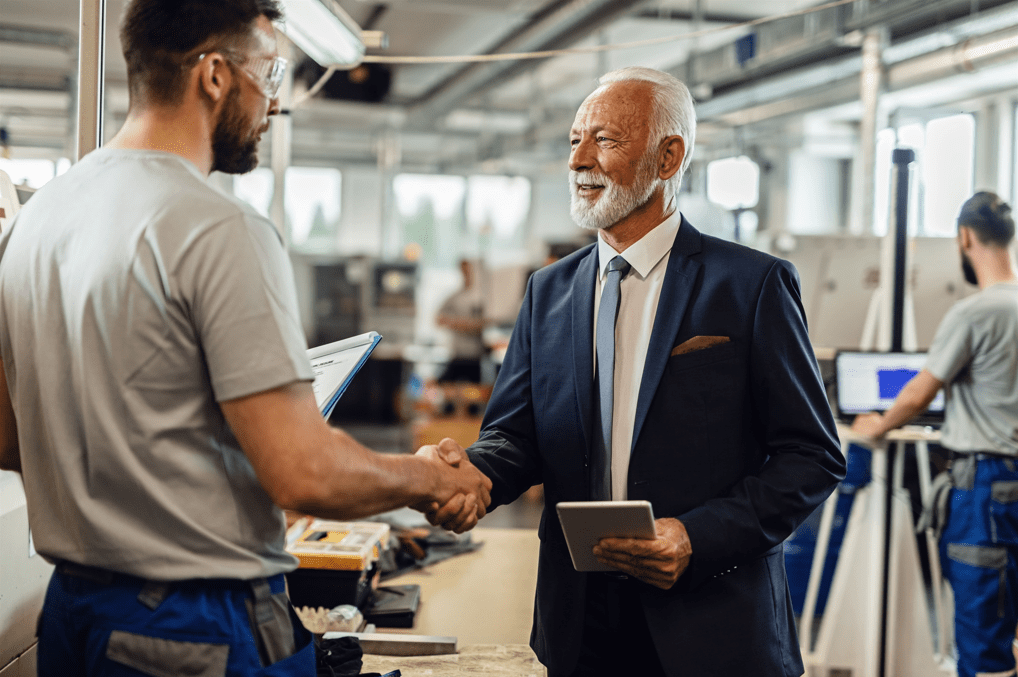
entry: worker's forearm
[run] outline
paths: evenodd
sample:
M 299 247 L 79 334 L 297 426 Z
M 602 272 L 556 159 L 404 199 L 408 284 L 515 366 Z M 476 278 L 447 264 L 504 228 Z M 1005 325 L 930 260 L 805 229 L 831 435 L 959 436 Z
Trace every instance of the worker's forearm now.
M 884 414 L 882 419 L 883 427 L 881 435 L 907 424 L 927 409 L 933 397 L 927 397 L 915 387 L 909 387 L 914 384 L 910 382 L 901 392 L 893 404 Z
M 379 454 L 362 446 L 341 430 L 332 429 L 330 449 L 324 449 L 314 455 L 317 467 L 307 470 L 309 475 L 296 495 L 284 507 L 325 518 L 345 520 L 355 519 L 423 502 L 433 497 L 438 480 L 434 468 L 416 456 Z

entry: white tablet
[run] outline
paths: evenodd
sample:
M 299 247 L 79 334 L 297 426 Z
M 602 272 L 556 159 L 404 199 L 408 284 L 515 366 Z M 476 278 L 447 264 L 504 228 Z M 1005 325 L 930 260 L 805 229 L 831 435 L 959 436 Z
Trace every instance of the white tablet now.
M 652 539 L 656 536 L 652 506 L 648 501 L 588 501 L 584 502 L 558 502 L 556 508 L 574 567 L 578 571 L 587 572 L 616 570 L 599 562 L 593 554 L 592 549 L 601 539 L 610 537 Z

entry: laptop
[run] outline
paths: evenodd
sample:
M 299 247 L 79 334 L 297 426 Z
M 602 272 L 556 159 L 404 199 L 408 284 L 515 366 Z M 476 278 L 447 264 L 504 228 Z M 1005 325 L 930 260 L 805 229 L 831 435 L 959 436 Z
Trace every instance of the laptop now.
M 900 352 L 863 352 L 841 351 L 835 357 L 835 389 L 838 418 L 843 422 L 851 423 L 857 415 L 870 412 L 883 412 L 890 408 L 898 394 L 911 379 L 923 369 L 927 355 L 921 352 L 910 353 Z M 938 427 L 943 423 L 945 398 L 941 389 L 925 412 L 913 420 L 914 424 Z

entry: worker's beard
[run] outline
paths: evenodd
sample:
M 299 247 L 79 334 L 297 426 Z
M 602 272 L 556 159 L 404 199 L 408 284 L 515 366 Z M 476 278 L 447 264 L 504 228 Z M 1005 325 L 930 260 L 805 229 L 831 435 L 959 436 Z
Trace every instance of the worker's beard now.
M 961 260 L 961 267 L 965 281 L 971 285 L 978 286 L 978 279 L 974 268 L 969 257 L 964 252 L 960 252 Z
M 571 215 L 574 221 L 582 228 L 590 230 L 609 229 L 648 202 L 659 183 L 656 164 L 657 156 L 656 152 L 647 152 L 641 160 L 632 184 L 628 186 L 620 186 L 602 173 L 593 171 L 574 171 L 570 172 Z M 603 186 L 602 195 L 595 201 L 591 201 L 579 195 L 577 187 L 582 184 Z
M 240 96 L 239 79 L 235 78 L 226 98 L 218 121 L 213 131 L 212 141 L 213 161 L 212 171 L 217 171 L 229 174 L 246 174 L 258 166 L 258 152 L 259 134 L 246 132 L 252 128 L 251 118 L 245 114 L 240 104 Z

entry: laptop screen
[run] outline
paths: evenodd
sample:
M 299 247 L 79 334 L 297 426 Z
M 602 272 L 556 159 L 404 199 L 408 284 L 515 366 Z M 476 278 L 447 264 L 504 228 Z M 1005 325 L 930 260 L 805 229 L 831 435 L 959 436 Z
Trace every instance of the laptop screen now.
M 836 357 L 837 403 L 840 415 L 852 415 L 874 411 L 882 412 L 888 409 L 904 386 L 925 366 L 926 353 L 839 352 Z M 944 408 L 944 393 L 940 390 L 926 413 L 933 416 L 942 416 Z

